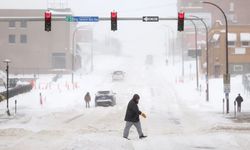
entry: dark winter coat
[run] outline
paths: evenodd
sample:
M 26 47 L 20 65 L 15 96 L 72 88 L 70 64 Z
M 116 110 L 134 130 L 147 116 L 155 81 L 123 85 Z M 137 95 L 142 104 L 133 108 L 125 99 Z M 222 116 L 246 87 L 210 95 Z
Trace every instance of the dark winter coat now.
M 236 101 L 237 103 L 239 107 L 243 101 L 243 98 L 241 96 L 237 96 L 236 99 Z
M 125 121 L 134 122 L 138 122 L 139 120 L 139 116 L 141 113 L 141 111 L 139 109 L 137 104 L 135 100 L 132 99 L 128 104 L 125 117 Z

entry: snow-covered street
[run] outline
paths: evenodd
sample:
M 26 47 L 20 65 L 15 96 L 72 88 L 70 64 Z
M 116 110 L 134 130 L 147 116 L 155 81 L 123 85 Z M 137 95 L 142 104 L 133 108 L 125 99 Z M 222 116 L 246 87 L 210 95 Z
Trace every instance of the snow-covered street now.
M 183 83 L 178 80 L 179 77 L 178 66 L 166 65 L 163 57 L 159 55 L 154 55 L 154 65 L 145 65 L 145 56 L 135 58 L 133 55 L 119 56 L 100 55 L 95 57 L 95 68 L 93 73 L 83 74 L 79 73 L 75 75 L 77 86 L 73 89 L 70 75 L 65 75 L 56 82 L 51 81 L 52 75 L 40 76 L 34 89 L 30 92 L 10 99 L 10 105 L 12 116 L 8 117 L 5 113 L 6 105 L 6 101 L 0 103 L 0 108 L 1 112 L 0 117 L 0 150 L 18 150 L 22 149 L 29 150 L 80 150 L 84 149 L 113 150 L 121 149 L 130 150 L 160 150 L 179 150 L 183 149 L 187 150 L 206 149 L 231 150 L 245 150 L 249 149 L 250 144 L 250 127 L 248 122 L 242 123 L 234 122 L 232 118 L 233 114 L 233 103 L 230 104 L 231 113 L 228 115 L 222 114 L 222 108 L 221 100 L 223 92 L 211 90 L 211 98 L 210 102 L 206 102 L 204 96 L 204 91 L 201 93 L 195 89 L 195 80 L 188 77 L 185 78 Z M 141 98 L 139 104 L 139 108 L 148 115 L 146 119 L 141 118 L 143 133 L 149 136 L 144 140 L 139 139 L 135 127 L 131 128 L 129 136 L 132 140 L 127 140 L 122 137 L 122 133 L 125 125 L 124 117 L 128 101 L 131 99 L 134 93 L 138 93 Z M 113 107 L 94 107 L 94 99 L 95 93 L 99 90 L 113 90 L 116 94 L 118 104 Z M 122 70 L 126 72 L 126 76 L 124 81 L 112 81 L 111 74 L 115 70 Z M 91 108 L 86 109 L 83 98 L 88 90 L 92 95 Z M 221 79 L 211 81 L 211 89 L 222 83 Z M 14 116 L 14 102 L 17 98 L 18 103 L 17 114 Z M 249 111 L 246 106 L 250 103 L 246 101 L 243 107 L 243 112 Z M 39 94 L 41 91 L 43 99 L 43 104 L 40 104 Z M 240 85 L 239 81 L 236 85 Z

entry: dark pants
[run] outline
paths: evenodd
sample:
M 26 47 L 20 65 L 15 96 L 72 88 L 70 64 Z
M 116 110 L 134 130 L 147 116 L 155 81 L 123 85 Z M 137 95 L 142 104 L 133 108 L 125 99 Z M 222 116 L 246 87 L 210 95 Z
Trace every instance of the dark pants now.
M 237 112 L 241 112 L 241 103 L 238 103 L 237 106 Z
M 90 108 L 90 106 L 89 101 L 86 101 L 86 108 Z

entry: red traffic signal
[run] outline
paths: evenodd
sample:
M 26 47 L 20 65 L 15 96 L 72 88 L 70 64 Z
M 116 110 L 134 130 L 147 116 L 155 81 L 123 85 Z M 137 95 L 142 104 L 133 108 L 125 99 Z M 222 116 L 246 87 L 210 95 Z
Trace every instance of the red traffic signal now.
M 112 31 L 116 31 L 117 29 L 117 12 L 113 12 L 115 11 L 111 12 L 111 29 Z
M 49 10 L 44 13 L 45 21 L 45 31 L 49 31 L 47 32 L 51 31 L 51 22 L 52 14 Z
M 178 31 L 183 31 L 184 29 L 184 19 L 185 13 L 183 12 L 178 12 Z

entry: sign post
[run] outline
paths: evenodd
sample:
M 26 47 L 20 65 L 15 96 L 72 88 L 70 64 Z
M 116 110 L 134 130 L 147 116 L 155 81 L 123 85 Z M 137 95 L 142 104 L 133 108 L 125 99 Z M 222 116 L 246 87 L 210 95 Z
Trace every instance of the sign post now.
M 226 99 L 226 108 L 227 112 L 225 113 L 229 113 L 229 100 L 230 86 L 230 74 L 224 74 L 223 76 L 224 90 L 225 95 Z
M 230 93 L 230 74 L 224 74 L 223 77 L 224 89 L 224 93 Z

